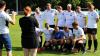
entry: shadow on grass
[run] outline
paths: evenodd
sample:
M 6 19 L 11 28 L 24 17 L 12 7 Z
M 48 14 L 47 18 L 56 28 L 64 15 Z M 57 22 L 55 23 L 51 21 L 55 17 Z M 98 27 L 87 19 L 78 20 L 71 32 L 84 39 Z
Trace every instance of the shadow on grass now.
M 74 53 L 70 52 L 66 52 L 56 51 L 51 50 L 53 51 L 46 51 L 38 52 L 38 54 L 53 54 L 62 55 L 60 54 L 65 55 L 69 55 Z
M 12 51 L 22 51 L 22 48 L 20 47 L 12 47 Z M 5 47 L 4 49 L 3 47 L 3 51 L 6 51 Z
M 12 50 L 15 51 L 22 51 L 22 47 L 12 47 Z

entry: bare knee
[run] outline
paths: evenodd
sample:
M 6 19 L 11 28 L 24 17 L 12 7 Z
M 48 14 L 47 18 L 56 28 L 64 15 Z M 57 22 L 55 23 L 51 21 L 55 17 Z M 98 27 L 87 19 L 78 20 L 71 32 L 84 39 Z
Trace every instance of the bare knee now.
M 88 39 L 91 40 L 92 40 L 91 35 L 92 34 L 88 34 Z

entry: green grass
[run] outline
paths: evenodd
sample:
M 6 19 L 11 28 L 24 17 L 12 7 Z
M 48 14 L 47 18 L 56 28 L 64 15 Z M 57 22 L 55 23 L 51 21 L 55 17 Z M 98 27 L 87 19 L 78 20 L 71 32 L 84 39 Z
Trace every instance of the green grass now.
M 13 56 L 23 56 L 23 51 L 21 47 L 21 32 L 18 21 L 19 21 L 19 18 L 23 16 L 17 16 L 16 19 L 16 25 L 12 26 L 11 24 L 10 27 L 10 35 L 12 40 L 12 44 L 13 50 L 12 49 L 13 53 Z M 47 51 L 49 52 L 45 51 L 44 51 L 40 53 L 39 52 L 37 56 L 100 56 L 100 44 L 99 46 L 100 40 L 100 36 L 99 38 L 100 34 L 100 21 L 98 24 L 98 35 L 97 33 L 98 39 L 98 43 L 99 41 L 98 46 L 98 51 L 95 53 L 93 53 L 93 44 L 92 46 L 92 50 L 90 52 L 86 52 L 86 54 L 82 55 L 82 53 L 80 52 L 76 54 L 72 54 L 68 53 L 64 52 L 66 53 L 54 52 L 56 51 L 51 52 L 53 51 Z M 3 51 L 3 56 L 6 56 L 6 52 L 4 48 Z

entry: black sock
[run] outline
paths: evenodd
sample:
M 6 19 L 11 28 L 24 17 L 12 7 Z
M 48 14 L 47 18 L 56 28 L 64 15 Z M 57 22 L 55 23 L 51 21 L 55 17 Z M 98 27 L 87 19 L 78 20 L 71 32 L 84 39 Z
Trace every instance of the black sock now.
M 89 49 L 91 49 L 92 41 L 93 40 L 88 40 L 88 45 Z
M 97 40 L 98 39 L 94 40 L 94 47 L 96 51 L 97 49 L 98 44 Z
M 84 52 L 85 51 L 85 47 L 84 44 L 80 43 L 79 46 L 80 44 L 80 49 Z
M 56 44 L 55 47 L 56 50 L 60 49 L 58 48 L 58 44 Z

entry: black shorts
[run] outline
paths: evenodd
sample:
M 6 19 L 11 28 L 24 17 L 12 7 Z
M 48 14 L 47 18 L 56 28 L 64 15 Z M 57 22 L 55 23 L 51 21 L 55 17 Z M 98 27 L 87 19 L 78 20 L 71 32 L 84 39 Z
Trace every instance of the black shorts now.
M 97 28 L 87 28 L 87 33 L 89 34 L 93 34 L 93 35 L 97 34 Z
M 84 28 L 82 28 L 84 32 L 84 34 L 87 34 L 87 30 L 86 32 Z
M 48 25 L 52 28 L 54 28 L 56 26 L 54 25 Z
M 58 26 L 60 30 L 63 30 L 64 27 L 60 27 Z
M 22 48 L 30 49 L 37 48 L 38 48 L 39 44 L 39 42 L 38 38 L 34 37 L 30 38 L 22 38 L 21 40 Z
M 70 29 L 73 33 L 73 28 L 69 28 Z
M 79 40 L 77 40 L 75 44 L 75 48 L 77 49 L 80 48 L 79 43 L 78 44 Z M 86 40 L 84 38 L 83 42 L 84 48 L 86 44 Z

